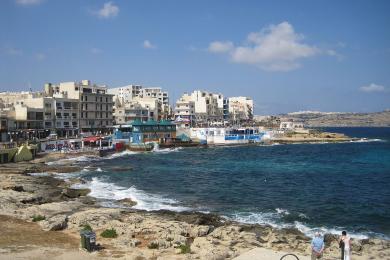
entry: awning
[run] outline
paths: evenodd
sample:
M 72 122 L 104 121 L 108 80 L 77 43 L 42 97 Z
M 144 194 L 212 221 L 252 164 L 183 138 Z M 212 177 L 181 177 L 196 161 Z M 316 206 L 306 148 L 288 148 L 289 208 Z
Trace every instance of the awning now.
M 92 136 L 84 138 L 83 137 L 82 141 L 87 142 L 95 142 L 101 139 L 103 139 L 99 136 Z

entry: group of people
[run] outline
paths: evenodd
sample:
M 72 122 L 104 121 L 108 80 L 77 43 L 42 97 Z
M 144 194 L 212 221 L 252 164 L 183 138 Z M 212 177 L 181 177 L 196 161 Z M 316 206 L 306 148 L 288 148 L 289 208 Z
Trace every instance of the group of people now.
M 311 243 L 312 252 L 311 256 L 311 260 L 314 260 L 319 259 L 322 257 L 325 246 L 324 240 L 320 233 L 318 232 L 317 231 Z M 350 237 L 348 236 L 347 235 L 346 231 L 342 231 L 342 234 L 339 240 L 339 246 L 341 250 L 341 260 L 350 260 L 350 254 L 351 256 L 350 250 L 351 246 L 350 245 Z

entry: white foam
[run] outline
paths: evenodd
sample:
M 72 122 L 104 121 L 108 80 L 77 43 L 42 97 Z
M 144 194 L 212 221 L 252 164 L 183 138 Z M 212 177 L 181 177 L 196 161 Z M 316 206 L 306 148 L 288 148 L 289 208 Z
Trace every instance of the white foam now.
M 290 213 L 288 210 L 280 208 L 277 208 L 275 209 L 278 214 L 285 215 L 289 215 Z
M 282 215 L 285 214 L 285 211 L 281 209 L 275 209 L 278 211 L 276 213 L 272 212 L 257 213 L 249 212 L 243 212 L 235 214 L 230 217 L 226 218 L 243 223 L 252 224 L 269 225 L 273 227 L 278 229 L 289 228 L 295 228 L 303 233 L 309 237 L 313 237 L 316 232 L 323 234 L 329 233 L 331 234 L 340 235 L 343 230 L 348 230 L 348 228 L 342 227 L 335 227 L 331 228 L 322 226 L 320 227 L 311 227 L 299 221 L 295 221 L 294 223 L 286 223 L 282 221 Z M 370 232 L 363 233 L 353 232 L 349 232 L 350 237 L 358 239 L 365 239 L 369 237 L 378 237 L 386 239 L 390 239 L 382 234 Z M 301 212 L 298 216 L 307 218 L 308 217 Z
M 358 143 L 373 142 L 383 142 L 386 140 L 379 139 L 375 139 L 361 138 L 362 139 L 354 140 L 349 141 L 352 143 Z
M 116 158 L 123 157 L 130 155 L 138 154 L 138 152 L 131 151 L 127 150 L 117 153 L 115 153 L 107 157 L 102 157 L 105 159 L 112 159 Z
M 155 145 L 152 151 L 154 153 L 166 153 L 177 152 L 181 150 L 182 148 L 183 147 L 169 148 L 165 148 L 161 149 L 157 146 Z
M 77 178 L 83 175 L 83 171 L 79 172 L 69 173 L 53 173 L 53 175 L 52 176 L 58 179 L 61 179 L 66 181 L 67 180 L 73 178 Z
M 62 159 L 55 161 L 45 163 L 48 165 L 60 165 L 69 164 L 72 162 L 85 162 L 96 161 L 100 160 L 100 157 L 96 156 L 90 156 L 83 155 L 74 157 L 70 158 Z
M 32 176 L 41 177 L 46 176 L 50 176 L 51 174 L 47 172 L 40 172 L 38 173 L 28 173 L 28 175 Z
M 71 187 L 78 188 L 89 188 L 91 191 L 89 195 L 96 198 L 110 200 L 119 200 L 127 198 L 133 199 L 132 200 L 138 203 L 133 208 L 145 210 L 150 211 L 163 209 L 175 211 L 181 211 L 190 210 L 190 208 L 179 206 L 177 201 L 175 200 L 152 194 L 150 194 L 138 189 L 134 186 L 127 188 L 123 187 L 104 181 L 104 178 L 93 177 L 91 181 L 84 184 L 76 184 Z

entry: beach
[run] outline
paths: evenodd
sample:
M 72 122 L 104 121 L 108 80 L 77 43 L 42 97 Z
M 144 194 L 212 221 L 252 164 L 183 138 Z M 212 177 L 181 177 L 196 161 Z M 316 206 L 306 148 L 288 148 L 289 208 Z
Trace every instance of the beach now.
M 235 259 L 250 259 L 245 257 L 253 254 L 261 259 L 274 259 L 275 254 L 290 252 L 306 257 L 310 255 L 310 238 L 298 230 L 291 228 L 275 228 L 269 225 L 247 224 L 227 219 L 218 215 L 191 211 L 176 212 L 167 210 L 149 211 L 133 209 L 134 202 L 129 199 L 120 201 L 126 207 L 103 207 L 96 198 L 88 196 L 89 189 L 74 189 L 69 187 L 83 180 L 76 178 L 69 178 L 65 181 L 52 173 L 70 174 L 81 169 L 67 157 L 80 156 L 73 154 L 52 154 L 31 162 L 0 165 L 0 192 L 1 228 L 5 234 L 0 241 L 0 259 L 41 259 L 45 256 L 55 259 L 93 259 L 100 258 L 137 259 Z M 355 259 L 390 259 L 390 241 L 375 238 L 353 239 L 352 250 Z M 80 231 L 88 223 L 96 233 L 100 250 L 90 253 L 79 249 Z M 337 259 L 339 251 L 336 235 L 325 234 L 326 248 L 324 254 L 327 259 Z M 119 235 L 115 238 L 104 238 L 100 236 L 101 232 L 113 227 Z M 44 220 L 32 222 L 33 216 L 44 216 Z M 49 163 L 60 158 L 64 163 L 59 165 Z

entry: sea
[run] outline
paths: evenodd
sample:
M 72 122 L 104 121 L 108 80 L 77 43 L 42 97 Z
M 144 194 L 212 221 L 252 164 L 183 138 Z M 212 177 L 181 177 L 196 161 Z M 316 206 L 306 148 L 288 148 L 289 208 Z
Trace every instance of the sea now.
M 77 184 L 75 187 L 92 189 L 90 195 L 99 199 L 102 206 L 111 207 L 122 207 L 118 200 L 125 198 L 130 198 L 137 202 L 136 208 L 150 211 L 163 209 L 175 211 L 195 211 L 218 214 L 228 219 L 244 223 L 265 224 L 278 228 L 296 228 L 309 236 L 316 232 L 340 234 L 345 229 L 352 237 L 361 238 L 373 237 L 385 239 L 390 239 L 390 128 L 350 128 L 325 128 L 321 130 L 343 133 L 359 140 L 340 143 L 284 144 L 195 148 L 157 149 L 149 153 L 123 152 L 104 158 L 82 156 L 71 159 L 73 163 L 83 167 L 83 171 L 72 174 L 58 174 L 59 178 L 79 177 L 85 180 L 85 184 Z M 68 161 L 57 161 L 56 164 L 69 163 Z

